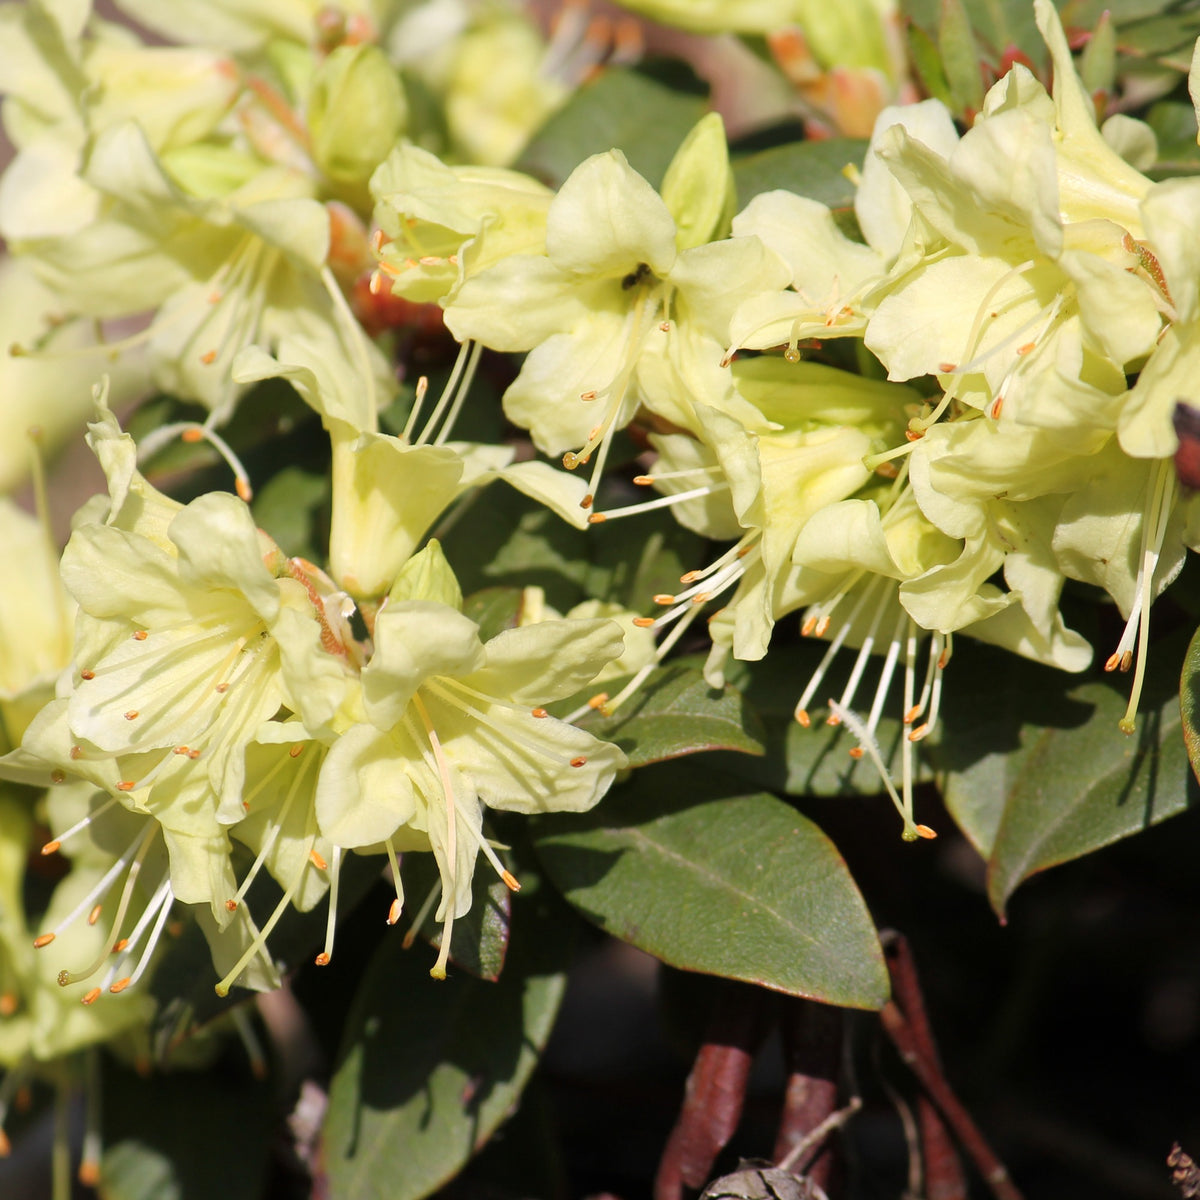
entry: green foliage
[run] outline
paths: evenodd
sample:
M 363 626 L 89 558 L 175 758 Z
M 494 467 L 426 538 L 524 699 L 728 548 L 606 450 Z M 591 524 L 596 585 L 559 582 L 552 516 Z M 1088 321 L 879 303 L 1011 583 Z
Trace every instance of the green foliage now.
M 1017 660 L 980 652 L 980 670 L 959 673 L 948 699 L 946 726 L 936 758 L 945 769 L 944 796 L 948 809 L 988 863 L 988 894 L 1001 916 L 1015 888 L 1035 873 L 1089 853 L 1182 812 L 1197 802 L 1196 785 L 1187 772 L 1186 724 L 1181 725 L 1177 678 L 1180 645 L 1176 639 L 1156 647 L 1142 705 L 1144 719 L 1133 736 L 1119 735 L 1116 726 L 1126 707 L 1125 676 L 1104 677 L 1079 683 Z M 1197 665 L 1190 655 L 1184 669 L 1183 697 L 1186 715 Z M 996 695 L 1022 697 L 1024 704 L 998 706 L 988 700 Z
M 887 1000 L 888 984 L 874 926 L 845 864 L 830 841 L 812 823 L 769 794 L 743 792 L 738 779 L 690 762 L 645 768 L 589 816 L 565 820 L 550 816 L 537 821 L 534 844 L 549 877 L 572 905 L 601 928 L 677 967 L 753 982 L 778 991 L 851 1007 L 878 1008 Z
M 588 156 L 615 148 L 622 150 L 635 170 L 656 187 L 661 181 L 679 145 L 707 109 L 702 95 L 679 91 L 637 70 L 616 69 L 605 72 L 580 89 L 530 140 L 516 166 L 556 187 Z
M 429 956 L 421 950 L 403 951 L 398 939 L 388 939 L 376 954 L 355 997 L 331 1087 L 321 1152 L 331 1200 L 420 1200 L 454 1176 L 513 1109 L 548 1036 L 563 993 L 572 926 L 559 907 L 539 891 L 531 874 L 525 874 L 526 887 L 512 905 L 516 938 L 499 982 L 490 983 L 456 971 L 436 987 L 428 980 Z
M 730 750 L 752 755 L 763 754 L 761 722 L 734 687 L 712 688 L 705 682 L 699 666 L 678 662 L 652 672 L 635 695 L 610 716 L 589 718 L 582 725 L 597 736 L 619 745 L 633 768 L 705 751 Z M 615 694 L 624 681 L 615 679 L 604 686 Z

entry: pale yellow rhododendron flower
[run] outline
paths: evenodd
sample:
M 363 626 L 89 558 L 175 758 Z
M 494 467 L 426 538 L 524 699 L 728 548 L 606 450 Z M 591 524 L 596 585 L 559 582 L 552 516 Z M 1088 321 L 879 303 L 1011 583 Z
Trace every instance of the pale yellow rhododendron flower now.
M 322 766 L 316 792 L 316 815 L 321 832 L 337 847 L 364 850 L 432 849 L 443 885 L 437 917 L 445 926 L 435 976 L 444 976 L 453 922 L 470 908 L 472 876 L 477 855 L 482 851 L 512 887 L 516 882 L 495 858 L 482 827 L 484 808 L 526 813 L 588 810 L 602 797 L 626 759 L 616 747 L 545 713 L 544 704 L 576 693 L 622 652 L 621 629 L 611 620 L 550 620 L 503 631 L 484 644 L 476 624 L 461 613 L 461 593 L 435 541 L 407 563 L 375 623 L 375 653 L 363 671 L 362 719 L 337 738 Z

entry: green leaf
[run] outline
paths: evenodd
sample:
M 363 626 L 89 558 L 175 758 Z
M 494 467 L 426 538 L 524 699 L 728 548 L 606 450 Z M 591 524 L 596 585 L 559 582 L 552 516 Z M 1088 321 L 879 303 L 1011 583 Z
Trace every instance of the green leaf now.
M 1089 853 L 1185 810 L 1196 801 L 1197 787 L 1188 768 L 1177 695 L 1181 645 L 1174 638 L 1154 646 L 1135 733 L 1126 737 L 1117 727 L 1127 705 L 1130 676 L 1092 676 L 1082 682 L 1014 661 L 1012 666 L 958 671 L 956 662 L 947 676 L 973 675 L 969 692 L 957 683 L 944 700 L 945 728 L 936 757 L 946 769 L 946 805 L 988 860 L 988 889 L 993 908 L 1002 916 L 1009 897 L 1024 880 L 1039 871 Z M 997 697 L 1013 697 L 1009 706 L 996 705 Z
M 763 754 L 763 732 L 758 718 L 737 690 L 729 686 L 719 690 L 708 687 L 698 666 L 675 663 L 652 672 L 639 690 L 610 717 L 586 718 L 579 724 L 589 732 L 621 747 L 633 768 L 708 750 L 733 750 L 752 755 Z M 614 696 L 625 681 L 616 679 L 604 685 Z
M 867 146 L 867 141 L 856 139 L 830 139 L 823 141 L 797 141 L 735 158 L 733 166 L 739 208 L 744 208 L 756 195 L 776 189 L 785 189 L 818 201 L 836 212 L 852 210 L 856 188 L 844 172 L 847 166 L 861 167 Z
M 481 979 L 495 981 L 501 974 L 508 945 L 511 919 L 511 892 L 481 859 L 472 881 L 472 907 L 466 916 L 455 919 L 451 940 L 451 960 L 453 964 Z M 440 886 L 435 860 L 430 853 L 407 853 L 403 857 L 402 871 L 406 900 L 406 911 L 415 912 L 434 888 Z M 436 948 L 441 946 L 441 925 L 434 921 L 431 909 L 420 931 Z
M 269 534 L 287 555 L 307 557 L 314 562 L 319 558 L 314 530 L 317 511 L 329 501 L 330 487 L 327 476 L 308 472 L 296 466 L 285 466 L 256 493 L 252 507 L 256 523 Z
M 675 90 L 637 70 L 609 68 L 578 90 L 565 106 L 553 115 L 529 143 L 515 166 L 557 188 L 586 157 L 615 148 L 624 152 L 632 167 L 657 188 L 679 145 L 708 108 L 704 97 Z
M 1200 629 L 1189 644 L 1184 661 L 1180 683 L 1180 699 L 1182 734 L 1188 758 L 1195 776 L 1200 781 Z
M 908 48 L 918 77 L 928 95 L 950 107 L 953 101 L 941 56 L 936 43 L 931 36 L 916 24 L 908 26 Z
M 574 529 L 544 507 L 501 484 L 472 500 L 442 539 L 446 556 L 454 567 L 465 594 L 500 586 L 519 590 L 530 585 L 543 588 L 546 602 L 563 614 L 585 598 L 612 600 L 639 611 L 646 611 L 654 594 L 677 589 L 683 571 L 703 565 L 703 539 L 678 525 L 669 511 L 661 510 L 625 519 L 611 529 L 599 524 L 584 531 Z M 489 547 L 490 555 L 482 555 L 479 547 Z
M 503 630 L 518 627 L 524 594 L 522 589 L 513 587 L 493 587 L 479 590 L 466 597 L 463 604 L 463 614 L 479 625 L 481 639 L 487 641 Z
M 1193 104 L 1176 101 L 1161 101 L 1150 108 L 1145 118 L 1158 139 L 1159 155 L 1152 172 L 1154 178 L 1159 179 L 1173 175 L 1194 174 L 1200 171 L 1200 148 L 1197 144 L 1197 123 Z
M 565 966 L 573 927 L 566 914 L 536 887 L 536 878 L 523 871 L 526 889 L 514 902 L 515 941 L 499 982 L 489 984 L 460 971 L 441 983 L 428 978 L 431 955 L 421 950 L 405 952 L 389 939 L 376 954 L 351 1007 L 339 1062 L 332 1081 L 322 1147 L 330 1200 L 419 1200 L 453 1177 L 513 1109 L 550 1032 L 565 986 Z
M 264 1194 L 271 1140 L 276 1114 L 270 1086 L 251 1080 L 246 1066 L 240 1079 L 236 1072 L 180 1071 L 143 1078 L 107 1059 L 102 1070 L 104 1151 L 98 1200 L 212 1200 L 256 1200 Z
M 941 0 L 941 12 L 937 40 L 952 98 L 952 106 L 959 115 L 976 113 L 981 109 L 984 94 L 979 55 L 967 10 L 962 0 Z
M 888 996 L 888 981 L 873 923 L 843 859 L 817 826 L 771 795 L 739 792 L 740 781 L 691 763 L 645 768 L 588 814 L 540 816 L 535 823 L 535 846 L 550 878 L 582 915 L 612 934 L 677 967 L 751 982 L 779 991 L 848 1007 L 880 1008 Z

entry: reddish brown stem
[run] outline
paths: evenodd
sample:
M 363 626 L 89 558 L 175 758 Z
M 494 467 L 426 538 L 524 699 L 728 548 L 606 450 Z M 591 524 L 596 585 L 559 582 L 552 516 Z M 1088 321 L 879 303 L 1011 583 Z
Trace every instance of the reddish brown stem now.
M 1012 1182 L 1006 1170 L 950 1087 L 942 1072 L 913 961 L 906 942 L 900 934 L 888 930 L 882 936 L 895 999 L 887 1003 L 881 1013 L 882 1025 L 902 1058 L 919 1080 L 930 1100 L 982 1175 L 997 1200 L 1022 1200 L 1021 1194 Z M 949 1175 L 942 1179 L 949 1186 Z M 927 1181 L 927 1192 L 933 1190 Z
M 923 1095 L 917 1100 L 916 1115 L 924 1178 L 925 1200 L 966 1200 L 968 1193 L 967 1179 L 950 1133 L 935 1104 Z M 919 1053 L 940 1075 L 941 1064 L 909 946 L 903 934 L 887 930 L 880 933 L 892 986 L 894 999 L 911 1031 Z
M 836 1110 L 842 1034 L 842 1012 L 836 1008 L 804 1000 L 788 1001 L 782 1024 L 782 1030 L 788 1073 L 783 1113 L 773 1153 L 773 1161 L 782 1162 L 797 1144 Z M 827 1141 L 807 1152 L 789 1168 L 796 1174 L 805 1173 L 823 1190 L 828 1191 L 835 1157 Z
M 701 1047 L 687 1081 L 685 1097 L 680 1114 L 666 1146 L 655 1181 L 654 1200 L 681 1200 L 684 1188 L 699 1189 L 709 1180 L 715 1159 L 733 1135 L 740 1121 L 751 1064 L 767 1029 L 766 994 L 756 989 L 730 984 L 721 990 Z

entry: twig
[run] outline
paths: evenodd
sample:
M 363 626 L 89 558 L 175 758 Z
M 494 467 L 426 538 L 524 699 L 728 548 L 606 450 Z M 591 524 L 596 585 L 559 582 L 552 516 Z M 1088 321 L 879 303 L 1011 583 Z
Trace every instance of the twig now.
M 917 1097 L 916 1118 L 923 1175 L 922 1193 L 926 1200 L 968 1200 L 967 1179 L 950 1133 L 937 1108 L 926 1095 Z M 941 1064 L 907 939 L 897 931 L 888 930 L 880 932 L 895 999 L 913 1033 L 919 1053 L 941 1073 Z
M 844 1014 L 836 1008 L 812 1001 L 796 999 L 787 1001 L 782 1028 L 788 1071 L 784 1108 L 772 1156 L 775 1161 L 791 1163 L 798 1174 L 802 1172 L 823 1189 L 829 1189 L 835 1154 L 815 1148 L 820 1144 L 805 1141 L 836 1110 Z M 797 1143 L 817 1149 L 807 1162 L 798 1160 Z
M 752 1060 L 766 1032 L 766 992 L 743 986 L 725 985 L 720 993 L 702 1045 L 687 1082 L 684 1102 L 663 1154 L 654 1185 L 654 1200 L 680 1200 L 684 1188 L 699 1189 L 710 1178 L 714 1160 L 735 1132 L 741 1116 Z

